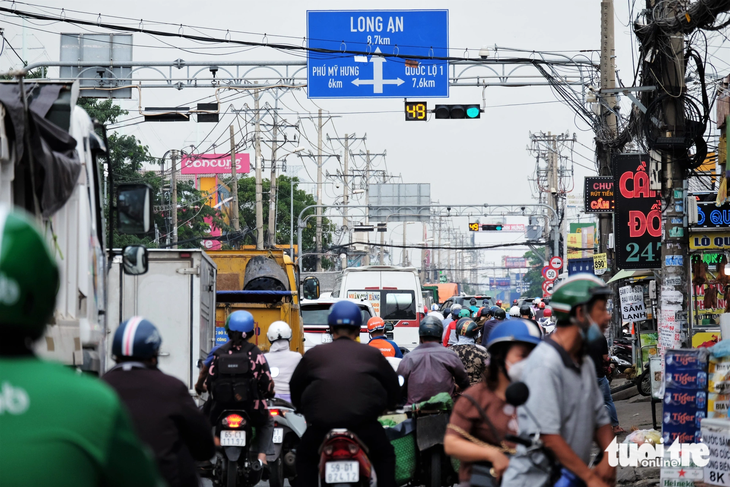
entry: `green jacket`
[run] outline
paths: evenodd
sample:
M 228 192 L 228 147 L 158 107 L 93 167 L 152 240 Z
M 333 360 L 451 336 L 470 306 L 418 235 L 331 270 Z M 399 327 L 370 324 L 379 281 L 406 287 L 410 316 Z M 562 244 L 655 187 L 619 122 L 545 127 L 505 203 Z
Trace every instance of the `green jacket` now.
M 137 439 L 128 417 L 114 391 L 99 380 L 79 374 L 64 366 L 29 356 L 25 357 L 0 357 L 0 469 L 3 485 L 52 485 L 58 487 L 117 486 L 156 487 L 162 484 L 152 457 Z

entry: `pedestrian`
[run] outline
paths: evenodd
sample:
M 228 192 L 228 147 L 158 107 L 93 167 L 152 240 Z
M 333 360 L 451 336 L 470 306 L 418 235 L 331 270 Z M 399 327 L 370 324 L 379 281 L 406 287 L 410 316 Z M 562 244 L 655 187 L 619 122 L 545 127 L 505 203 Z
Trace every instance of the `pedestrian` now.
M 476 343 L 475 340 L 479 332 L 479 327 L 471 318 L 461 318 L 457 324 L 457 329 L 458 343 L 450 348 L 457 354 L 460 359 L 469 378 L 470 385 L 473 385 L 480 381 L 486 368 L 486 363 L 489 359 L 489 355 L 486 348 Z
M 470 485 L 473 464 L 479 462 L 489 462 L 497 478 L 493 484 L 495 486 L 510 462 L 507 455 L 513 453 L 514 444 L 503 441 L 506 434 L 516 435 L 518 431 L 517 414 L 514 407 L 506 403 L 505 393 L 512 380 L 519 380 L 522 362 L 540 341 L 539 332 L 534 324 L 518 319 L 513 319 L 498 325 L 491 334 L 489 345 L 490 362 L 484 373 L 484 379 L 466 390 L 456 402 L 449 423 L 444 440 L 444 447 L 446 454 L 460 460 L 459 479 L 461 485 Z
M 162 338 L 154 324 L 140 316 L 135 316 L 123 322 L 115 332 L 112 344 L 112 353 L 117 364 L 102 377 L 117 393 L 129 412 L 136 430 L 142 440 L 154 453 L 159 470 L 170 487 L 197 487 L 199 483 L 195 462 L 209 460 L 215 455 L 215 446 L 209 421 L 198 408 L 189 393 L 187 386 L 178 379 L 163 373 L 157 367 Z
M 529 389 L 529 399 L 518 410 L 520 435 L 529 435 L 538 432 L 544 446 L 562 467 L 561 474 L 565 480 L 572 478 L 591 487 L 606 487 L 615 484 L 615 468 L 609 465 L 607 454 L 593 469 L 588 466 L 594 439 L 601 451 L 605 450 L 615 438 L 595 376 L 595 370 L 591 358 L 585 355 L 588 343 L 601 333 L 597 325 L 591 323 L 588 310 L 593 299 L 604 299 L 611 292 L 600 279 L 588 274 L 578 274 L 568 278 L 555 288 L 551 303 L 558 320 L 556 330 L 536 347 L 525 363 L 523 380 Z M 538 452 L 527 452 L 523 446 L 518 446 L 516 455 L 512 458 L 503 478 L 502 487 L 532 487 L 550 482 L 550 468 L 545 468 L 546 457 Z

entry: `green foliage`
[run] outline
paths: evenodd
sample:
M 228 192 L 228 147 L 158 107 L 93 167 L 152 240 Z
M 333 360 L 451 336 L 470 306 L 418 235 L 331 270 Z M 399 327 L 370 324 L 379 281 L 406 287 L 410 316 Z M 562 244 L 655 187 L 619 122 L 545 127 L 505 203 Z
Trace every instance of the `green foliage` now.
M 530 269 L 523 277 L 523 281 L 529 284 L 529 288 L 522 295 L 522 297 L 539 297 L 543 295 L 542 286 L 544 279 L 541 271 L 544 266 L 543 262 L 538 255 L 545 259 L 546 253 L 546 247 L 541 247 L 537 249 L 537 253 L 533 251 L 529 251 L 524 254 L 524 256 L 528 261 Z

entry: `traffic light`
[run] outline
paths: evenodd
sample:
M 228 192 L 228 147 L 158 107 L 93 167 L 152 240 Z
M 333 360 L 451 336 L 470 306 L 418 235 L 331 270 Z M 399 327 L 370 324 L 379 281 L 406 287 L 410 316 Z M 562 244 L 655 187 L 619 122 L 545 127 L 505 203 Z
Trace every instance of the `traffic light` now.
M 459 104 L 457 105 L 436 105 L 434 109 L 435 119 L 476 119 L 480 118 L 481 109 L 479 104 Z

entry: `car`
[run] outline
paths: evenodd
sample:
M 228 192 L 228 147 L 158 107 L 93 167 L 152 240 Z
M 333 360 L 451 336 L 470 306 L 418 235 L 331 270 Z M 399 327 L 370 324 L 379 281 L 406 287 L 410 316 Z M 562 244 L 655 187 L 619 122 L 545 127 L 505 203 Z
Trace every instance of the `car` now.
M 448 299 L 441 307 L 441 309 L 450 308 L 455 304 L 459 304 L 464 308 L 469 308 L 470 306 L 485 307 L 490 307 L 494 306 L 496 302 L 492 296 L 484 295 L 462 295 L 460 296 L 454 296 Z M 471 304 L 473 299 L 474 304 Z
M 376 315 L 372 305 L 368 301 L 351 299 L 345 299 L 328 297 L 315 300 L 302 299 L 301 310 L 304 333 L 304 344 L 305 352 L 317 345 L 324 343 L 330 343 L 332 339 L 327 322 L 327 318 L 330 307 L 336 302 L 348 300 L 354 302 L 360 307 L 362 315 L 362 326 L 360 332 L 360 343 L 368 343 L 369 337 L 366 324 L 369 319 Z

